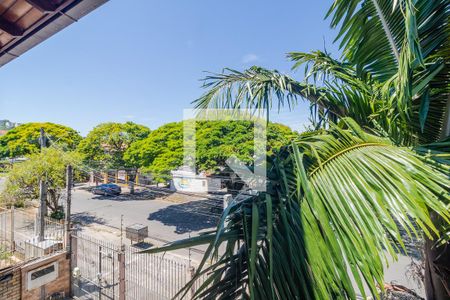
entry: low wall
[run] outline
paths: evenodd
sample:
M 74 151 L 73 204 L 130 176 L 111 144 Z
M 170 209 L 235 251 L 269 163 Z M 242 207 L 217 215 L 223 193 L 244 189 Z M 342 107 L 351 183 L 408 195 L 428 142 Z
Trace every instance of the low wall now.
M 17 300 L 21 300 L 21 270 L 20 266 L 14 266 L 10 267 L 0 270 L 0 299 Z
M 43 258 L 23 265 L 21 269 L 22 287 L 22 299 L 25 300 L 41 299 L 41 292 L 46 299 L 51 296 L 54 296 L 58 294 L 68 296 L 70 291 L 70 274 L 71 276 L 69 260 L 65 252 Z

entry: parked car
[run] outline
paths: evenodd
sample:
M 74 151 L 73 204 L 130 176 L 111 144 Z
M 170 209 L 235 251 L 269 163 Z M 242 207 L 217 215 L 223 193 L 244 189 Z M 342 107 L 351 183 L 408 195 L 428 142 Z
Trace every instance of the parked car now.
M 103 184 L 93 188 L 92 191 L 93 194 L 108 196 L 115 196 L 121 194 L 121 187 L 115 184 Z

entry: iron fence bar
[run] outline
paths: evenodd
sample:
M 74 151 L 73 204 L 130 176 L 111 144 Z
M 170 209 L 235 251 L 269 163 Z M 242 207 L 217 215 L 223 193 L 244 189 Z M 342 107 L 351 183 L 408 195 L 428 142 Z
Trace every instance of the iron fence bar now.
M 88 293 L 97 292 L 94 298 L 122 300 L 120 297 L 122 293 L 126 295 L 126 299 L 134 300 L 161 299 L 172 299 L 179 290 L 189 281 L 188 274 L 189 260 L 181 258 L 168 258 L 163 255 L 155 254 L 138 254 L 138 249 L 128 246 L 124 246 L 121 251 L 119 247 L 105 241 L 101 241 L 84 234 L 77 234 L 73 233 L 71 236 L 77 239 L 75 252 L 77 253 L 77 261 L 76 266 L 80 267 L 83 282 L 89 282 L 90 286 L 85 288 L 78 285 L 80 293 Z M 195 289 L 204 279 L 203 277 L 199 282 L 195 284 Z M 100 279 L 94 280 L 98 274 Z M 121 267 L 122 263 L 125 267 Z

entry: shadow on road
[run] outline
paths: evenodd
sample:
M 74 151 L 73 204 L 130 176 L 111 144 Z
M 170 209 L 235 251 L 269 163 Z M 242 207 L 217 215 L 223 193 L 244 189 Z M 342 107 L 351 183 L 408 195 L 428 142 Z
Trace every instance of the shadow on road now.
M 149 215 L 148 220 L 153 220 L 158 221 L 168 226 L 176 226 L 175 233 L 180 234 L 216 227 L 219 220 L 219 215 L 212 208 L 210 200 L 198 200 L 169 206 Z
M 152 243 L 146 242 L 141 242 L 134 244 L 131 246 L 140 250 L 145 250 L 150 248 L 154 246 Z
M 91 199 L 100 200 L 123 201 L 133 201 L 148 200 L 152 200 L 161 196 L 157 193 L 152 191 L 139 191 L 134 194 L 130 195 L 132 194 L 125 193 L 115 196 L 110 196 L 96 195 Z
M 101 224 L 103 225 L 107 223 L 103 218 L 100 218 L 88 212 L 84 212 L 80 213 L 72 214 L 72 222 L 74 223 L 78 223 L 82 225 L 89 225 L 94 223 L 97 224 Z

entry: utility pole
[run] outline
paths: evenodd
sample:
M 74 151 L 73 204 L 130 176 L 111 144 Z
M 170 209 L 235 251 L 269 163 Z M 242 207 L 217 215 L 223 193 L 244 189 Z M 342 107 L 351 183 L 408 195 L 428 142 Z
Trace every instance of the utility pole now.
M 39 236 L 38 234 L 39 241 L 43 241 L 44 240 L 45 228 L 45 210 L 47 194 L 47 187 L 44 179 L 41 179 L 39 189 L 40 187 L 39 199 L 40 197 L 39 217 Z
M 137 171 L 134 169 L 130 171 L 129 170 L 128 179 L 128 184 L 129 186 L 130 194 L 134 194 L 135 192 L 135 183 L 136 175 Z
M 66 254 L 69 261 L 69 268 L 70 272 L 73 268 L 72 261 L 72 251 L 71 222 L 71 195 L 73 183 L 73 170 L 71 165 L 66 166 L 66 197 L 65 218 L 65 222 L 66 228 L 65 232 L 66 238 L 65 242 L 67 254 Z M 69 282 L 69 296 L 73 296 L 73 292 L 72 279 Z
M 44 128 L 41 127 L 40 130 L 40 137 L 39 139 L 40 149 L 42 153 L 42 149 L 46 147 L 46 141 Z
M 47 190 L 47 186 L 44 178 L 40 178 L 39 186 L 40 190 L 39 197 L 40 201 L 39 214 L 39 233 L 38 237 L 39 241 L 43 241 L 44 239 L 45 222 L 46 208 Z M 40 138 L 39 140 L 41 153 L 43 148 L 45 148 L 46 143 L 45 138 L 45 133 L 43 128 L 41 128 L 40 131 Z
M 10 236 L 11 252 L 15 252 L 15 239 L 14 235 L 15 231 L 15 225 L 14 218 L 15 214 L 14 212 L 15 208 L 13 204 L 11 207 L 10 218 Z
M 125 246 L 123 243 L 123 213 L 121 216 L 120 237 L 120 252 L 118 253 L 119 271 L 119 300 L 125 300 L 126 298 L 126 280 L 125 270 L 126 266 L 125 261 Z
M 73 169 L 71 165 L 68 165 L 66 169 L 66 209 L 65 214 L 66 236 L 66 249 L 70 254 L 71 250 L 71 242 L 70 244 L 71 239 L 70 235 L 71 231 L 71 195 L 73 183 Z

